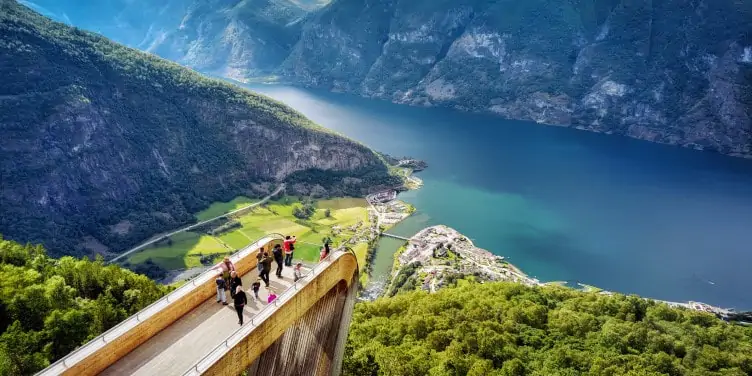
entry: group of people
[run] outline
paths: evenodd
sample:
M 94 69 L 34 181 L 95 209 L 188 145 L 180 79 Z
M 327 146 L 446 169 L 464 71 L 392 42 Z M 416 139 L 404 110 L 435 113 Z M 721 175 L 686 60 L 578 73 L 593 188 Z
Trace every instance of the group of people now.
M 282 272 L 285 266 L 292 267 L 294 245 L 298 239 L 294 236 L 287 236 L 282 244 L 277 244 L 272 248 L 271 253 L 265 251 L 263 247 L 259 249 L 257 256 L 257 267 L 260 274 L 251 287 L 256 301 L 260 301 L 259 292 L 263 281 L 268 292 L 267 303 L 272 303 L 277 297 L 275 291 L 271 288 L 269 275 L 271 271 L 273 261 L 277 267 L 275 273 L 278 278 L 283 279 Z M 242 281 L 229 257 L 225 257 L 223 261 L 214 268 L 220 271 L 216 278 L 217 302 L 228 306 L 226 290 L 228 290 L 239 319 L 238 324 L 243 325 L 243 310 L 248 301 L 246 294 L 242 287 Z M 302 263 L 297 263 L 294 268 L 294 281 L 298 281 L 302 276 Z M 325 250 L 328 254 L 328 243 Z

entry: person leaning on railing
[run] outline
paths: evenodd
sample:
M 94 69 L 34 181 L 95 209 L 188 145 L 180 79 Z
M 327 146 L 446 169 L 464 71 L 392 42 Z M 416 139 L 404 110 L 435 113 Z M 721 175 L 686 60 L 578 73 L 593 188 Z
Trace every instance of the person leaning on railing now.
M 225 256 L 223 261 L 217 264 L 213 269 L 218 270 L 223 276 L 225 282 L 225 290 L 229 290 L 230 288 L 231 272 L 236 271 L 235 265 L 232 262 L 229 257 Z
M 296 236 L 291 236 L 287 235 L 285 239 L 283 245 L 285 255 L 284 264 L 286 266 L 291 267 L 293 258 L 294 250 L 295 249 L 294 245 L 297 240 Z

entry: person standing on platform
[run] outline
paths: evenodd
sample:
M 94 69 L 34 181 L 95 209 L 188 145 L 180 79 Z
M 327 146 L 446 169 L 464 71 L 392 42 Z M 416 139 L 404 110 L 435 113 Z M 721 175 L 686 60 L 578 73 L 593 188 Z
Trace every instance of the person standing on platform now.
M 268 287 L 270 282 L 269 277 L 271 269 L 273 258 L 265 252 L 261 260 L 262 265 L 262 269 L 259 276 L 264 282 L 266 287 Z
M 261 279 L 259 278 L 252 284 L 252 288 L 254 295 L 256 301 L 260 301 L 259 295 L 259 292 L 261 284 Z
M 235 292 L 237 288 L 237 287 L 242 286 L 242 280 L 235 270 L 230 273 L 231 275 L 230 282 L 229 280 L 230 286 L 231 295 L 234 299 Z
M 234 306 L 239 318 L 238 324 L 243 325 L 243 311 L 244 307 L 247 303 L 247 297 L 241 286 L 238 286 L 234 293 Z
M 261 247 L 258 252 L 256 256 L 257 260 L 257 267 L 259 272 L 261 272 L 263 267 L 262 260 L 266 252 L 265 251 L 263 247 Z
M 293 255 L 294 251 L 294 245 L 297 239 L 296 236 L 291 236 L 287 235 L 285 240 L 283 244 L 284 249 L 285 257 L 284 265 L 289 267 L 292 266 Z
M 302 278 L 302 263 L 298 262 L 294 268 L 294 281 L 296 282 Z
M 280 244 L 277 244 L 273 249 L 273 254 L 274 260 L 277 264 L 276 275 L 279 278 L 283 278 L 282 275 L 283 265 L 284 259 L 283 252 L 282 248 Z
M 229 257 L 224 257 L 223 261 L 216 265 L 214 269 L 219 269 L 222 274 L 225 281 L 225 288 L 227 291 L 230 287 L 229 281 L 231 277 L 230 273 L 236 270 L 234 263 L 231 262 Z
M 215 280 L 217 293 L 217 303 L 222 303 L 223 305 L 227 305 L 226 296 L 225 294 L 226 282 L 224 279 L 222 274 L 220 273 Z

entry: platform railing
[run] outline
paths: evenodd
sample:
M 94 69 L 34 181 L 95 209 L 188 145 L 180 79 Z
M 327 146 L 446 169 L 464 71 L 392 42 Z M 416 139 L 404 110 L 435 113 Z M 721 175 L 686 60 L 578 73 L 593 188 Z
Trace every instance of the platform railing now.
M 38 373 L 36 376 L 59 375 L 78 362 L 93 354 L 102 347 L 151 317 L 173 302 L 185 296 L 197 287 L 216 277 L 216 268 L 211 267 L 187 283 L 152 303 L 135 314 L 129 317 L 57 361 Z M 260 238 L 234 253 L 229 258 L 234 259 L 241 259 L 253 252 L 263 244 L 276 240 L 284 240 L 284 235 L 276 233 L 270 233 Z M 106 340 L 109 336 L 110 341 Z
M 339 255 L 349 253 L 355 255 L 354 251 L 348 247 L 343 247 L 332 251 L 329 255 L 315 265 L 303 276 L 297 281 L 284 290 L 274 301 L 263 308 L 248 322 L 237 329 L 201 359 L 184 372 L 183 376 L 187 376 L 200 375 L 215 363 L 219 359 L 223 356 L 226 351 L 238 343 L 273 314 L 280 305 L 290 300 L 298 290 L 315 279 L 318 274 L 332 264 Z

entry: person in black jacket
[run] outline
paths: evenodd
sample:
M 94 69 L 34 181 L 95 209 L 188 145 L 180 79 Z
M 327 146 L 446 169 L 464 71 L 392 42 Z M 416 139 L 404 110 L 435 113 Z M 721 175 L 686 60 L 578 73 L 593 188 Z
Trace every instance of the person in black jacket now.
M 221 303 L 220 302 L 224 305 L 228 305 L 226 298 L 225 292 L 226 282 L 224 279 L 222 274 L 220 273 L 217 277 L 215 281 L 217 289 L 217 303 Z
M 271 270 L 271 266 L 273 261 L 273 258 L 265 252 L 262 257 L 261 261 L 260 261 L 262 265 L 261 270 L 259 276 L 264 282 L 268 288 L 270 282 L 269 279 L 269 275 Z
M 280 244 L 276 244 L 273 250 L 273 254 L 274 260 L 277 264 L 276 275 L 278 278 L 282 278 L 282 274 L 284 258 L 282 247 Z
M 244 307 L 247 303 L 247 299 L 246 295 L 241 286 L 238 286 L 233 297 L 234 301 L 234 306 L 239 318 L 238 324 L 243 325 L 243 311 Z
M 238 276 L 236 271 L 232 271 L 231 273 L 231 277 L 229 281 L 231 294 L 231 297 L 235 298 L 234 297 L 235 292 L 238 286 L 242 286 L 242 279 Z

